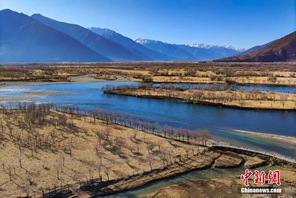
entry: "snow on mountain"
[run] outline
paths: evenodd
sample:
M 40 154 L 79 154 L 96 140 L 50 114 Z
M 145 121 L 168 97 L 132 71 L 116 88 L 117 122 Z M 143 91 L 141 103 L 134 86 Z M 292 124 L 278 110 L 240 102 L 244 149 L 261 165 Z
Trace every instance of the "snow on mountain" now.
M 222 48 L 234 50 L 240 52 L 246 51 L 244 50 L 246 49 L 241 49 L 233 47 L 234 46 L 226 45 L 216 45 L 200 43 L 201 44 L 194 43 L 196 44 L 188 44 L 184 46 L 186 46 L 198 48 L 208 49 L 217 48 Z M 136 42 L 143 45 L 150 43 L 156 43 L 161 41 L 150 40 L 148 39 L 143 39 L 139 38 L 134 41 Z M 162 42 L 162 43 L 169 44 L 171 43 Z M 176 45 L 175 43 L 174 45 Z
M 187 46 L 199 48 L 209 49 L 214 48 L 223 48 L 235 50 L 241 52 L 245 51 L 245 49 L 241 49 L 233 47 L 234 46 L 226 45 L 214 45 L 201 43 L 199 44 L 188 44 Z
M 134 41 L 150 49 L 167 55 L 173 57 L 177 60 L 211 60 L 216 59 L 220 57 L 225 57 L 232 56 L 239 53 L 244 50 L 238 50 L 231 46 L 214 45 L 204 44 L 194 44 L 190 45 L 165 43 L 165 42 L 139 38 Z

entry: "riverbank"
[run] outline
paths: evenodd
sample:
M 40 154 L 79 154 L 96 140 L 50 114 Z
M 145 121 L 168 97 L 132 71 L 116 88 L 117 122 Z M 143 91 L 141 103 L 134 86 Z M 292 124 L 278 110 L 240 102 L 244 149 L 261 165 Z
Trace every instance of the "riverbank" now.
M 239 133 L 241 133 L 251 135 L 257 137 L 261 137 L 271 139 L 275 139 L 288 142 L 291 143 L 296 144 L 296 137 L 289 136 L 285 136 L 273 134 L 262 133 L 250 131 L 240 130 L 233 129 L 231 130 Z
M 120 81 L 125 80 L 137 82 L 184 83 L 197 84 L 201 83 L 212 84 L 231 84 L 281 86 L 295 86 L 296 82 L 295 64 L 279 63 L 240 63 L 198 62 L 181 62 L 139 62 L 117 63 L 50 63 L 28 64 L 4 64 L 0 65 L 0 82 L 9 81 L 21 81 L 56 82 L 67 81 L 67 79 L 85 75 L 92 74 L 94 78 L 108 81 L 118 80 Z
M 184 197 L 192 198 L 199 197 L 206 198 L 215 197 L 219 197 L 223 198 L 234 197 L 240 198 L 245 196 L 249 197 L 249 195 L 245 195 L 241 193 L 241 188 L 245 187 L 240 178 L 241 172 L 245 172 L 245 167 L 252 171 L 256 170 L 263 171 L 266 173 L 270 170 L 280 170 L 281 174 L 281 186 L 276 188 L 283 190 L 280 194 L 281 197 L 294 197 L 296 192 L 296 164 L 289 166 L 292 168 L 285 168 L 289 162 L 265 155 L 256 154 L 256 153 L 243 150 L 222 147 L 218 150 L 229 151 L 245 156 L 249 156 L 248 160 L 240 168 L 234 169 L 219 169 L 210 169 L 187 174 L 179 179 L 174 177 L 168 186 L 162 182 L 157 182 L 150 186 L 144 187 L 131 193 L 131 196 L 135 195 L 142 198 L 166 198 L 177 197 L 175 198 Z M 250 187 L 259 187 L 271 188 L 266 182 L 264 185 L 258 184 L 254 184 L 252 176 L 249 181 Z M 262 195 L 253 195 L 250 197 L 262 197 Z M 159 185 L 164 186 L 160 188 L 156 187 Z M 281 166 L 275 165 L 277 164 L 281 164 Z
M 176 178 L 183 174 L 189 174 L 198 171 L 208 171 L 208 172 L 227 169 L 228 175 L 217 175 L 207 176 L 206 179 L 201 179 L 196 182 L 201 182 L 205 185 L 200 186 L 196 183 L 193 189 L 190 190 L 191 196 L 188 197 L 196 197 L 197 193 L 201 197 L 208 197 L 206 192 L 210 190 L 210 194 L 214 194 L 213 189 L 208 187 L 212 180 L 218 180 L 227 184 L 221 190 L 225 191 L 226 189 L 236 197 L 241 197 L 241 193 L 233 186 L 234 182 L 230 186 L 228 181 L 235 181 L 237 187 L 241 188 L 244 187 L 243 182 L 238 178 L 244 172 L 244 168 L 254 169 L 267 172 L 270 170 L 281 170 L 281 179 L 284 189 L 295 188 L 296 186 L 296 164 L 285 161 L 280 159 L 265 155 L 263 157 L 261 154 L 251 153 L 249 151 L 237 150 L 224 148 L 222 150 L 218 149 L 218 150 L 210 148 L 209 152 L 213 154 L 217 152 L 220 154 L 208 165 L 200 167 L 200 156 L 192 156 L 189 160 L 181 161 L 165 169 L 150 171 L 140 175 L 136 175 L 117 181 L 113 184 L 105 186 L 95 181 L 85 184 L 81 189 L 87 189 L 89 192 L 96 193 L 92 195 L 101 196 L 117 195 L 120 197 L 121 195 L 128 196 L 129 194 L 129 190 L 138 189 L 144 189 L 152 183 L 156 183 Z M 181 184 L 166 188 L 160 190 L 141 197 L 152 197 L 162 195 L 162 191 L 166 191 L 166 195 L 169 197 L 174 197 L 174 187 L 180 188 L 182 189 L 186 183 Z M 186 192 L 179 192 L 177 197 L 187 197 Z M 251 183 L 251 187 L 262 187 L 262 185 Z M 195 192 L 194 188 L 200 188 L 202 192 Z M 221 195 L 218 197 L 229 197 L 228 192 L 227 194 Z M 231 175 L 231 169 L 235 169 L 235 170 Z M 270 187 L 266 183 L 263 187 Z M 236 169 L 239 167 L 241 172 Z
M 90 82 L 95 82 L 114 81 L 120 82 L 123 81 L 127 81 L 129 80 L 120 76 L 115 76 L 115 77 L 111 79 L 99 78 L 95 75 L 91 74 L 87 74 L 85 75 L 77 76 L 73 76 L 65 78 L 65 80 L 59 81 L 44 81 L 46 82 L 40 81 L 31 81 L 27 80 L 19 81 L 0 81 L 0 87 L 11 86 L 22 86 L 26 85 L 53 84 L 75 83 Z
M 228 151 L 222 151 L 195 144 L 189 144 L 183 141 L 179 141 L 154 135 L 150 133 L 82 115 L 78 113 L 72 114 L 50 110 L 50 106 L 43 105 L 36 108 L 31 108 L 20 110 L 3 110 L 0 114 L 2 129 L 0 135 L 0 153 L 2 161 L 2 168 L 0 174 L 0 180 L 5 182 L 1 185 L 0 197 L 18 196 L 50 194 L 57 195 L 66 191 L 72 194 L 83 197 L 112 194 L 138 187 L 156 180 L 167 178 L 190 171 L 214 167 L 219 168 L 229 168 L 241 166 L 246 162 L 255 161 L 252 156 L 243 155 Z
M 240 192 L 243 187 L 240 179 L 228 178 L 213 178 L 211 179 L 205 179 L 193 180 L 195 181 L 190 180 L 181 184 L 174 184 L 155 191 L 145 195 L 138 197 L 145 198 L 181 198 L 179 197 L 194 198 L 198 197 L 201 198 L 210 198 L 214 197 L 225 198 L 251 198 L 249 197 L 255 198 L 270 197 L 269 194 L 244 194 Z M 279 187 L 283 191 L 277 195 L 280 197 L 287 197 L 287 198 L 295 196 L 296 188 L 294 187 Z M 259 186 L 262 187 L 269 188 L 268 184 Z M 251 186 L 254 187 L 260 187 L 258 186 Z
M 296 111 L 296 94 L 272 93 L 263 92 L 255 93 L 250 92 L 230 91 L 223 91 L 191 90 L 184 90 L 176 88 L 172 89 L 154 88 L 128 88 L 114 87 L 116 88 L 105 89 L 103 93 L 110 94 L 114 94 L 131 96 L 147 98 L 166 99 L 190 103 L 211 105 L 214 106 L 249 109 L 277 110 L 287 110 Z
M 66 79 L 70 82 L 98 82 L 111 81 L 120 82 L 125 81 L 129 81 L 128 79 L 118 75 L 108 76 L 100 76 L 93 74 L 88 74 L 80 76 L 75 76 L 69 77 Z
M 1 186 L 0 197 L 15 197 L 35 194 L 38 195 L 51 191 L 67 184 L 73 187 L 80 183 L 88 183 L 98 177 L 99 183 L 105 182 L 111 185 L 113 181 L 120 181 L 137 174 L 144 175 L 152 171 L 163 170 L 171 165 L 175 164 L 175 172 L 182 172 L 182 168 L 178 169 L 178 162 L 190 162 L 191 155 L 199 155 L 199 161 L 193 162 L 192 166 L 207 166 L 217 154 L 213 153 L 207 153 L 205 147 L 189 144 L 164 138 L 138 130 L 101 120 L 94 119 L 80 114 L 70 114 L 48 110 L 52 106 L 48 105 L 43 105 L 25 110 L 9 110 L 5 109 L 0 112 L 1 127 L 0 136 L 0 153 L 2 164 L 2 168 L 0 171 L 0 180 L 4 182 Z M 88 198 L 90 194 L 83 191 L 82 194 L 86 194 Z M 134 181 L 136 183 L 141 184 L 141 182 Z

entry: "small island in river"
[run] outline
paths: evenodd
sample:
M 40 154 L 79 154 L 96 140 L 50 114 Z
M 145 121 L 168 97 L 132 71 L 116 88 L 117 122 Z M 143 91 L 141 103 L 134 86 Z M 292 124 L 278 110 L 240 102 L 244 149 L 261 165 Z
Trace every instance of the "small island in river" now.
M 76 97 L 77 93 L 73 93 L 69 91 L 37 90 L 24 91 L 25 95 L 17 96 L 13 95 L 0 97 L 0 101 L 15 101 L 6 106 L 1 106 L 0 117 L 1 162 L 2 166 L 0 177 L 1 183 L 0 190 L 0 196 L 27 196 L 44 197 L 67 196 L 90 197 L 127 194 L 135 189 L 144 188 L 155 182 L 175 178 L 182 175 L 202 171 L 216 172 L 228 170 L 228 174 L 214 174 L 209 177 L 157 189 L 147 194 L 140 194 L 139 197 L 193 197 L 197 194 L 206 197 L 214 197 L 216 192 L 224 192 L 225 198 L 231 194 L 240 197 L 240 194 L 234 194 L 243 186 L 243 181 L 239 178 L 246 168 L 267 171 L 280 169 L 283 195 L 291 195 L 296 184 L 295 161 L 251 150 L 245 150 L 238 147 L 229 147 L 222 144 L 212 136 L 210 131 L 203 129 L 175 129 L 167 125 L 160 127 L 155 123 L 151 123 L 97 109 L 84 111 L 72 105 L 60 106 L 49 103 L 34 104 L 29 101 L 35 97 L 45 95 L 67 95 Z M 15 67 L 17 76 L 13 79 L 3 78 L 9 70 L 5 70 L 2 76 L 2 87 L 28 85 L 91 82 L 109 80 L 142 82 L 138 84 L 122 85 L 117 87 L 109 86 L 104 87 L 104 93 L 173 100 L 201 104 L 239 108 L 260 109 L 295 110 L 295 93 L 273 92 L 261 91 L 257 89 L 232 89 L 235 84 L 228 75 L 226 70 L 218 74 L 219 78 L 211 76 L 217 67 L 209 65 L 207 72 L 197 64 L 193 67 L 189 66 L 181 69 L 177 63 L 168 65 L 164 63 L 162 68 L 154 67 L 144 69 L 147 63 L 143 63 L 139 66 L 135 64 L 122 68 L 122 64 L 94 66 L 82 68 L 72 65 L 68 66 L 62 65 L 49 66 L 45 65 L 37 70 L 34 66 L 30 67 Z M 281 73 L 283 79 L 278 81 L 264 80 L 260 81 L 250 77 L 248 82 L 237 76 L 236 83 L 252 83 L 282 85 L 294 81 L 293 70 L 287 66 L 287 73 Z M 278 137 L 236 130 L 236 132 L 256 137 L 271 139 Z M 195 75 L 191 84 L 185 88 L 176 83 L 189 79 L 189 72 Z M 202 81 L 207 85 L 201 89 L 195 89 L 193 85 Z M 295 144 L 295 138 L 285 139 L 285 135 L 281 140 L 288 142 L 289 146 Z M 34 74 L 20 82 L 21 75 L 30 72 Z M 257 66 L 258 71 L 248 74 L 257 76 L 262 66 Z M 215 84 L 219 84 L 223 89 L 216 90 Z M 271 73 L 276 66 L 271 63 L 270 68 Z M 232 72 L 240 69 L 234 68 L 229 68 Z M 28 100 L 24 103 L 17 103 L 21 100 Z M 166 84 L 155 84 L 162 81 Z M 48 71 L 52 72 L 50 76 Z
M 194 133 L 185 129 L 181 135 L 156 131 L 156 126 L 149 123 L 143 123 L 136 120 L 126 119 L 103 111 L 92 111 L 84 113 L 79 110 L 67 106 L 59 108 L 52 104 L 29 104 L 21 103 L 12 108 L 1 107 L 0 112 L 0 119 L 1 159 L 2 167 L 0 177 L 2 182 L 0 196 L 20 196 L 31 195 L 48 197 L 52 196 L 73 195 L 81 197 L 110 195 L 145 185 L 153 181 L 171 177 L 186 172 L 216 168 L 234 168 L 239 167 L 269 169 L 281 167 L 282 177 L 285 186 L 294 185 L 296 181 L 295 163 L 256 153 L 234 149 L 221 148 L 212 146 L 212 141 L 207 131 L 197 129 Z M 174 129 L 165 128 L 169 131 Z

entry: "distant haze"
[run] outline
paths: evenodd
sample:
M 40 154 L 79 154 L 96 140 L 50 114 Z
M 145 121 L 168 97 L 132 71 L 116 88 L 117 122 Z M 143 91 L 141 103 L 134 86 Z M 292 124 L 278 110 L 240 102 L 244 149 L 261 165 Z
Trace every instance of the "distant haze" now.
M 167 43 L 160 41 L 141 39 L 135 41 L 112 30 L 97 28 L 85 28 L 77 24 L 72 24 L 55 20 L 39 14 L 35 14 L 30 16 L 8 9 L 0 10 L 0 62 L 6 63 L 11 62 L 83 62 L 136 61 L 186 61 L 209 60 L 232 56 L 242 52 L 230 46 L 200 45 L 179 45 Z
M 296 30 L 295 24 L 296 12 L 296 0 L 290 0 L 213 0 L 209 1 L 205 0 L 74 0 L 52 0 L 48 1 L 32 0 L 3 0 L 0 4 L 0 10 L 9 9 L 29 15 L 39 13 L 50 18 L 71 23 L 78 24 L 84 27 L 95 27 L 108 28 L 124 35 L 134 40 L 138 38 L 143 38 L 178 44 L 199 44 L 201 43 L 219 45 L 228 45 L 238 48 L 243 48 L 247 49 L 257 45 L 261 45 L 277 39 Z

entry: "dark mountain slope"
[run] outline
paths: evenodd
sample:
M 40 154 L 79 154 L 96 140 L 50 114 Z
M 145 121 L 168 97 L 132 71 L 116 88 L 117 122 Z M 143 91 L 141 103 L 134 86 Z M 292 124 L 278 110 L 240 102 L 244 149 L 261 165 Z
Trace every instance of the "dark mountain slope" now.
M 168 56 L 149 49 L 131 39 L 120 34 L 112 30 L 92 27 L 88 29 L 92 31 L 94 31 L 93 32 L 105 37 L 124 46 L 134 53 L 135 54 L 145 60 L 172 60 L 173 58 Z
M 0 11 L 0 62 L 71 62 L 90 62 L 109 61 L 111 60 L 93 51 L 74 39 L 33 19 L 28 16 L 7 9 Z
M 143 60 L 142 58 L 137 56 L 123 46 L 113 41 L 95 33 L 89 30 L 78 25 L 61 22 L 45 17 L 39 14 L 35 14 L 31 16 L 33 18 L 48 26 L 49 26 L 66 34 L 79 41 L 91 49 L 97 52 L 114 60 L 122 61 L 123 60 Z
M 257 51 L 263 48 L 272 43 L 273 42 L 269 42 L 269 43 L 261 45 L 258 45 L 248 49 L 245 51 L 238 54 L 239 55 L 244 55 L 252 53 Z
M 296 32 L 294 32 L 273 42 L 267 45 L 261 49 L 251 53 L 245 55 L 229 57 L 227 58 L 215 60 L 218 61 L 222 61 L 243 62 L 267 62 L 288 61 L 296 61 Z

